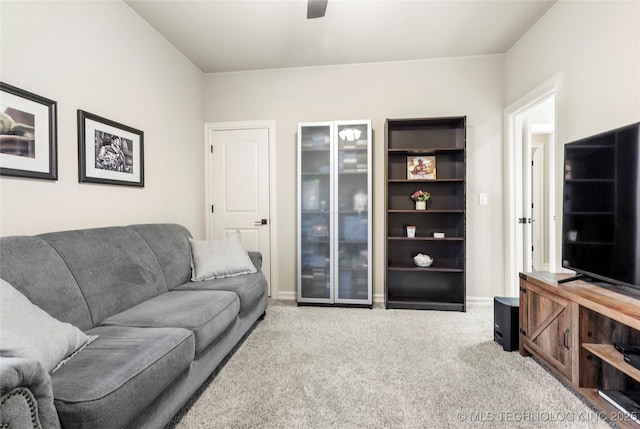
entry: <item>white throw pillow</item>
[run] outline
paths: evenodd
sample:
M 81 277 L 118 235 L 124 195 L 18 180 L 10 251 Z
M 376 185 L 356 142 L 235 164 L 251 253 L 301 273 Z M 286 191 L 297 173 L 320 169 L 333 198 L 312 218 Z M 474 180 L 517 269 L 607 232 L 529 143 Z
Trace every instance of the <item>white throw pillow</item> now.
M 97 336 L 88 336 L 76 327 L 68 323 L 59 321 L 37 306 L 30 302 L 28 298 L 4 280 L 0 279 L 0 356 L 30 358 L 41 362 L 48 372 L 52 372 L 57 369 L 71 356 L 97 338 Z
M 197 240 L 189 239 L 192 252 L 192 281 L 198 281 L 229 277 L 258 272 L 236 234 L 228 238 L 220 240 Z

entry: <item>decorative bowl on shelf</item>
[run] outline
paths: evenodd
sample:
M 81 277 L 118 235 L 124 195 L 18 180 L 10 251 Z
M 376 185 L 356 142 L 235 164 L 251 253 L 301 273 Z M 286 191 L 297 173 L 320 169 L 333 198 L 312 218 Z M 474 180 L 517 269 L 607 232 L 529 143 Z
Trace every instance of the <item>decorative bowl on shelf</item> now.
M 433 258 L 432 258 L 428 255 L 419 253 L 419 254 L 414 257 L 413 259 L 416 266 L 424 268 L 429 267 L 431 266 L 433 262 Z

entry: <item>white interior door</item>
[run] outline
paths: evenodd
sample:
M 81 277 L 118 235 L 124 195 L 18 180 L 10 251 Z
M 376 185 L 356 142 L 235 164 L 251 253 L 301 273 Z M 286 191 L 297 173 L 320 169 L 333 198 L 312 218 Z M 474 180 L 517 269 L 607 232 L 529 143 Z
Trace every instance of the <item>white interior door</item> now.
M 545 203 L 545 189 L 544 162 L 545 158 L 544 145 L 537 142 L 532 145 L 532 222 L 532 266 L 533 270 L 540 271 L 544 270 L 545 264 L 545 250 L 546 246 L 545 239 L 545 219 L 544 215 Z
M 533 253 L 534 249 L 533 242 L 533 204 L 532 191 L 533 187 L 532 172 L 532 139 L 530 121 L 526 117 L 523 122 L 522 133 L 523 131 L 523 145 L 522 156 L 523 154 L 522 201 L 523 205 L 522 210 L 522 221 L 524 230 L 523 237 L 523 270 L 528 272 L 533 270 Z
M 261 252 L 263 257 L 262 270 L 270 284 L 271 274 L 270 238 L 271 234 L 270 209 L 269 128 L 209 130 L 208 141 L 210 148 L 209 176 L 211 181 L 209 185 L 211 205 L 209 239 L 222 239 L 234 231 L 239 231 L 242 243 L 246 250 L 256 250 Z

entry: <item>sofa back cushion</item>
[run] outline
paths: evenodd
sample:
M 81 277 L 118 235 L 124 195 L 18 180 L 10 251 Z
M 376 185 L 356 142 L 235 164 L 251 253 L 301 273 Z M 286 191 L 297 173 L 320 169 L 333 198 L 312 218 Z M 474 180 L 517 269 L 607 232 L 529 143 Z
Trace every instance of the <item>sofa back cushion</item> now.
M 109 227 L 103 228 L 68 231 L 43 234 L 39 236 L 53 246 L 59 253 L 69 267 L 79 286 L 88 305 L 94 326 L 98 325 L 106 318 L 129 308 L 147 299 L 167 291 L 167 284 L 158 260 L 145 240 L 133 229 L 126 227 Z
M 69 323 L 84 331 L 93 327 L 90 311 L 80 288 L 68 266 L 58 252 L 46 241 L 39 237 L 17 236 L 0 238 L 0 277 L 8 282 L 23 294 L 33 303 L 58 320 Z
M 169 289 L 172 289 L 190 281 L 191 271 L 191 249 L 189 243 L 190 233 L 185 227 L 175 224 L 146 224 L 142 225 L 133 225 L 129 227 L 135 230 L 146 241 L 156 256 L 161 266 Z

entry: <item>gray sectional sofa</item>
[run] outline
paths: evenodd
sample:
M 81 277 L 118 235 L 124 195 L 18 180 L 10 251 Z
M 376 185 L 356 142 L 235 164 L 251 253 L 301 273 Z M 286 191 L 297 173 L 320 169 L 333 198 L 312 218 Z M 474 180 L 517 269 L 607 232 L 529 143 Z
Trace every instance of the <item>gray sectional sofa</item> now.
M 99 336 L 53 373 L 48 373 L 37 361 L 21 358 L 0 357 L 0 428 L 163 428 L 265 312 L 267 303 L 267 283 L 261 271 L 261 255 L 256 252 L 247 252 L 258 272 L 225 278 L 192 282 L 190 234 L 184 227 L 173 224 L 149 224 L 58 232 L 32 236 L 14 236 L 0 238 L 0 277 L 57 320 L 70 323 L 89 335 Z

